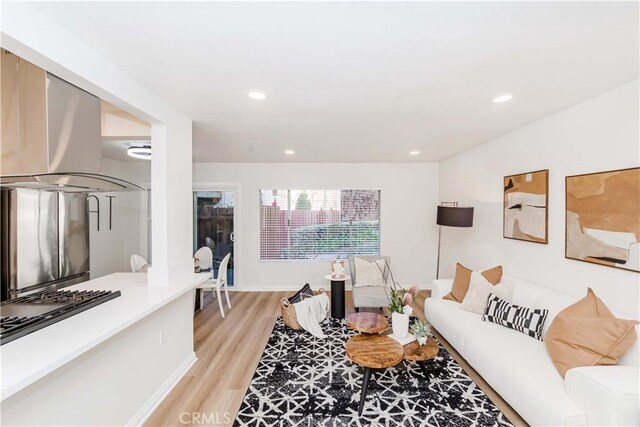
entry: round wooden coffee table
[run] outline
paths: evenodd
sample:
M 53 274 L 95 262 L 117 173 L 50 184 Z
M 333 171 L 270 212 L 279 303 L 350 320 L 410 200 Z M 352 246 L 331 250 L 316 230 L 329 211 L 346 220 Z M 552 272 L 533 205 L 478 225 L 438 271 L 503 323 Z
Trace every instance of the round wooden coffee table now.
M 347 321 L 347 326 L 350 328 L 362 333 L 373 334 L 382 332 L 388 329 L 389 322 L 386 317 L 376 313 L 368 312 L 363 312 L 359 313 L 354 313 L 348 316 Z
M 426 367 L 426 361 L 433 359 L 438 353 L 439 349 L 438 344 L 433 337 L 430 337 L 424 345 L 419 345 L 417 341 L 411 342 L 403 347 L 404 352 L 403 359 L 407 361 L 413 361 L 417 362 L 426 380 L 429 381 L 429 376 Z
M 345 347 L 347 355 L 351 361 L 365 368 L 363 383 L 358 412 L 359 416 L 361 416 L 372 370 L 388 368 L 396 365 L 402 361 L 405 353 L 401 344 L 389 337 L 381 335 L 357 335 L 352 337 L 346 342 Z

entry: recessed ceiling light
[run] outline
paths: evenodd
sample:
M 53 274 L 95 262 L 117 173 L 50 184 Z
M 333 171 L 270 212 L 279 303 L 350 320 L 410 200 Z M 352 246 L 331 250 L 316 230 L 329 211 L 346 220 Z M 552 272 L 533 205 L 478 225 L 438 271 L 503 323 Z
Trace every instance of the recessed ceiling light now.
M 264 100 L 266 97 L 266 93 L 263 92 L 258 90 L 253 90 L 249 92 L 248 91 L 248 95 L 251 99 L 258 100 Z
M 420 152 L 416 150 L 412 151 L 411 151 L 408 153 L 412 156 L 416 156 L 420 154 Z
M 295 154 L 295 151 L 293 150 L 286 150 L 283 152 L 287 155 L 291 155 Z
M 513 94 L 507 93 L 498 96 L 493 99 L 493 103 L 501 103 L 509 101 L 513 98 Z
M 143 146 L 132 146 L 127 149 L 128 156 L 139 159 L 147 160 L 151 160 L 151 147 L 147 145 Z

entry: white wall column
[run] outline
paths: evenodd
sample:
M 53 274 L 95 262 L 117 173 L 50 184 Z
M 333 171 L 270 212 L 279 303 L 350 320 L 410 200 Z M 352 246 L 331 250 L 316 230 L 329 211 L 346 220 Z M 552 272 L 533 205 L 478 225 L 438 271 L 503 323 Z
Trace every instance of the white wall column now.
M 152 222 L 152 267 L 149 273 L 149 284 L 156 286 L 166 285 L 172 280 L 193 272 L 193 261 L 191 256 L 192 222 L 192 211 L 193 205 L 191 197 L 192 177 L 191 122 L 185 123 L 178 122 L 172 126 L 161 124 L 152 124 L 152 177 L 151 194 L 152 204 L 151 208 Z

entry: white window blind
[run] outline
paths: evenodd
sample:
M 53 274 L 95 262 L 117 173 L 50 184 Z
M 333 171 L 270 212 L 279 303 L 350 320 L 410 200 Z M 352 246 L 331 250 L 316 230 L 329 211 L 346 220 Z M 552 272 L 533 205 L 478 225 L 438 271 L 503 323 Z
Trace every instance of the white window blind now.
M 260 191 L 260 260 L 328 259 L 345 258 L 351 255 L 380 255 L 380 190 L 294 190 L 270 189 Z

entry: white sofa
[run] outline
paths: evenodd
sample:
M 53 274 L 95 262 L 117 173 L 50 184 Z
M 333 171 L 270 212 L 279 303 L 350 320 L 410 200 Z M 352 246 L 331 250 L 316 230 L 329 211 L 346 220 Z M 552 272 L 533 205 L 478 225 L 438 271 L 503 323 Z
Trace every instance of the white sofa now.
M 442 299 L 451 289 L 453 280 L 436 280 L 433 285 L 432 296 L 425 301 L 425 316 L 432 325 L 515 411 L 529 424 L 535 426 L 561 426 L 640 425 L 640 374 L 639 363 L 640 353 L 638 341 L 616 366 L 581 367 L 568 370 L 564 381 L 556 370 L 548 354 L 544 343 L 514 330 L 481 320 L 481 315 L 462 310 L 459 303 Z M 557 313 L 581 298 L 568 296 L 522 280 L 506 276 L 502 280 L 511 282 L 514 287 L 513 303 L 534 308 L 546 308 L 550 311 L 543 330 L 543 338 Z

